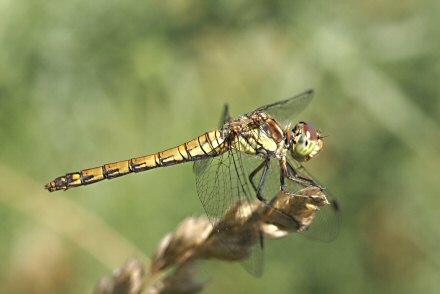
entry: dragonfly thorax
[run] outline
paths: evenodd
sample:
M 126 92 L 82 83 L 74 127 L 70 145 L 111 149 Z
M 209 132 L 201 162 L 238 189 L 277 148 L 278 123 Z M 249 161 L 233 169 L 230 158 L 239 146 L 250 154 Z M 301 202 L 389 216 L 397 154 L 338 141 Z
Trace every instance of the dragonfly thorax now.
M 292 130 L 293 136 L 291 140 L 291 153 L 294 158 L 299 161 L 307 161 L 314 157 L 322 150 L 323 146 L 323 141 L 321 136 L 319 132 L 314 129 L 310 124 L 303 122 L 298 122 Z

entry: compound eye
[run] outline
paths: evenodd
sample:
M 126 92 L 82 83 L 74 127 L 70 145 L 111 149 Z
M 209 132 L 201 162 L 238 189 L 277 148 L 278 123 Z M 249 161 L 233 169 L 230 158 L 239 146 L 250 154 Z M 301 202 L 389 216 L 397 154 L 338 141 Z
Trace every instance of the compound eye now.
M 319 138 L 318 132 L 309 124 L 308 123 L 304 123 L 303 128 L 304 133 L 308 139 L 313 140 L 318 140 Z

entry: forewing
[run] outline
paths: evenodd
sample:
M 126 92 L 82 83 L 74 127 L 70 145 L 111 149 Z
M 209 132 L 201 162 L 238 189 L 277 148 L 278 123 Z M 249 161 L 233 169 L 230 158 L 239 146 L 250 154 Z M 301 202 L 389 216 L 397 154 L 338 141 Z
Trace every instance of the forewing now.
M 294 122 L 294 117 L 304 110 L 308 105 L 312 99 L 314 93 L 312 89 L 287 99 L 279 101 L 258 108 L 254 111 L 261 111 L 267 113 L 285 125 Z

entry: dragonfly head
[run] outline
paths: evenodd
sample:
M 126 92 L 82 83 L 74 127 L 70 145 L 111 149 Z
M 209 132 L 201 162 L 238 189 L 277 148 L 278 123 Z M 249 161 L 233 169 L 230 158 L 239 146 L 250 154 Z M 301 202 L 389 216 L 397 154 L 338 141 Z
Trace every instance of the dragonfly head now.
M 293 157 L 300 162 L 307 161 L 314 157 L 322 150 L 323 146 L 323 141 L 320 132 L 315 130 L 311 125 L 305 122 L 298 122 L 292 130 L 293 135 L 291 144 L 291 153 Z

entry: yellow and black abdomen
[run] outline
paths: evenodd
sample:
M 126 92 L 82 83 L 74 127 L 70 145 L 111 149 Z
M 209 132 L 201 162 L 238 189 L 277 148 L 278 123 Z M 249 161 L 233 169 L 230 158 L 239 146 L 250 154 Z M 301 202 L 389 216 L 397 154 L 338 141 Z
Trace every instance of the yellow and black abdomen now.
M 178 146 L 161 152 L 118 162 L 106 164 L 98 167 L 87 169 L 77 172 L 67 173 L 66 175 L 58 177 L 44 186 L 49 191 L 65 190 L 74 187 L 91 184 L 106 179 L 111 179 L 134 172 L 140 172 L 160 167 L 183 163 L 189 161 L 193 161 L 222 154 L 228 150 L 228 143 L 225 139 L 225 134 L 221 131 L 209 131 L 196 138 Z

